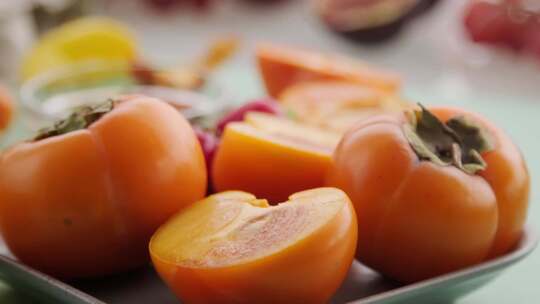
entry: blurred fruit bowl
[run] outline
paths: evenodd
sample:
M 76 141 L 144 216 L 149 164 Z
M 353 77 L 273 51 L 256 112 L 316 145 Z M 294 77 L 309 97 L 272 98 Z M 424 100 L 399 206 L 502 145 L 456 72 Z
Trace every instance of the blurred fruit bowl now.
M 33 130 L 46 126 L 66 116 L 76 108 L 101 102 L 113 96 L 132 94 L 143 94 L 159 98 L 167 102 L 179 110 L 189 119 L 195 119 L 211 115 L 220 112 L 229 104 L 227 95 L 220 86 L 209 81 L 205 82 L 202 86 L 192 90 L 178 88 L 155 84 L 146 84 L 140 81 L 139 77 L 133 72 L 132 64 L 124 61 L 117 62 L 94 60 L 83 61 L 83 62 L 48 71 L 30 79 L 21 85 L 20 98 L 23 111 L 23 119 L 27 126 Z

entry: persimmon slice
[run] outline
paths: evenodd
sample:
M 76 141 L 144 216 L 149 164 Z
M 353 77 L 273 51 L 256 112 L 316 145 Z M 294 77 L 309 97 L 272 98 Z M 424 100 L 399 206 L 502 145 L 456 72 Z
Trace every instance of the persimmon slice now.
M 266 201 L 244 192 L 230 191 L 213 195 L 193 205 L 170 220 L 156 232 L 150 243 L 150 252 L 157 271 L 181 300 L 191 303 L 213 302 L 216 298 L 221 303 L 253 303 L 258 302 L 283 303 L 293 298 L 303 303 L 323 303 L 333 294 L 344 278 L 353 258 L 357 232 L 354 212 L 348 197 L 341 190 L 334 188 L 318 188 L 293 194 L 287 201 L 271 207 Z
M 271 44 L 260 44 L 257 48 L 256 55 L 260 73 L 268 93 L 274 97 L 278 97 L 285 89 L 294 84 L 307 81 L 332 80 L 336 80 L 349 81 L 388 92 L 399 92 L 400 80 L 396 74 L 376 68 L 362 61 L 334 54 L 321 53 L 302 49 Z
M 262 113 L 251 112 L 247 114 L 243 122 L 237 122 L 228 124 L 223 134 L 221 142 L 213 162 L 212 171 L 213 186 L 217 191 L 238 190 L 246 191 L 258 196 L 266 198 L 272 203 L 286 200 L 291 193 L 323 186 L 325 181 L 326 173 L 331 163 L 332 152 L 341 138 L 339 133 L 327 130 Z

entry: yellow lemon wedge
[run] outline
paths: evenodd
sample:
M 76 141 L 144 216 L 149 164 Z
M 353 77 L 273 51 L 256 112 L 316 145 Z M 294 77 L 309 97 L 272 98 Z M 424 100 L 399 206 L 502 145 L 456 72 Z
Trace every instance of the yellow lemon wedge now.
M 24 81 L 38 74 L 51 69 L 85 60 L 101 60 L 108 61 L 131 60 L 135 58 L 137 52 L 136 42 L 133 34 L 126 26 L 119 22 L 109 18 L 96 16 L 82 18 L 68 22 L 46 33 L 35 45 L 24 58 L 22 63 L 21 76 Z

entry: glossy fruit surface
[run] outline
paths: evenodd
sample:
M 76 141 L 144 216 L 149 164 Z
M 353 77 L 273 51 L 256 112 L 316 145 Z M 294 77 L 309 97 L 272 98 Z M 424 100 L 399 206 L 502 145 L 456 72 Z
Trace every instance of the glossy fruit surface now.
M 289 114 L 296 120 L 339 132 L 344 132 L 350 127 L 359 121 L 381 113 L 401 111 L 409 105 L 393 94 L 389 94 L 375 89 L 352 82 L 344 81 L 311 81 L 309 82 L 302 82 L 289 87 L 280 95 L 279 100 L 285 111 Z
M 163 280 L 184 303 L 326 303 L 342 282 L 352 262 L 356 243 L 356 220 L 351 202 L 343 192 L 334 188 L 319 188 L 292 194 L 288 201 L 275 206 L 269 206 L 267 201 L 244 192 L 234 191 L 218 193 L 196 203 L 170 220 L 157 231 L 149 245 L 153 264 Z
M 189 123 L 171 106 L 159 100 L 143 96 L 131 96 L 111 104 L 110 108 L 88 126 L 54 135 L 69 122 L 79 121 L 67 119 L 55 126 L 59 128 L 42 131 L 38 139 L 20 143 L 6 150 L 0 158 L 0 226 L 3 238 L 11 252 L 24 263 L 48 274 L 63 278 L 72 278 L 105 275 L 143 265 L 148 259 L 146 247 L 150 237 L 159 226 L 177 211 L 204 197 L 206 186 L 206 168 L 201 148 Z
M 400 86 L 400 81 L 397 75 L 372 67 L 362 61 L 336 55 L 322 53 L 296 48 L 267 44 L 261 44 L 257 49 L 257 59 L 260 72 L 268 93 L 270 96 L 277 97 L 288 87 L 299 82 L 322 80 L 342 80 L 355 82 L 389 92 L 396 92 Z
M 340 134 L 306 125 L 272 115 L 254 112 L 249 112 L 243 122 L 230 123 L 225 129 L 220 146 L 213 161 L 212 179 L 216 191 L 235 190 L 247 191 L 261 197 L 269 199 L 272 204 L 286 200 L 291 193 L 322 186 L 324 184 L 325 176 L 331 162 L 332 151 L 340 138 Z
M 438 137 L 446 139 L 433 146 L 436 153 L 444 152 L 438 161 L 425 159 L 431 155 L 417 154 L 422 145 L 413 145 L 406 129 L 409 119 L 403 115 L 381 115 L 360 123 L 346 134 L 336 149 L 328 184 L 341 188 L 349 195 L 357 211 L 359 230 L 357 256 L 361 262 L 392 278 L 402 282 L 414 282 L 478 263 L 488 258 L 506 253 L 516 245 L 521 235 L 527 212 L 530 181 L 526 166 L 518 149 L 500 129 L 478 115 L 454 108 L 432 108 L 433 114 L 447 124 L 453 119 L 463 117 L 475 127 L 460 129 L 459 137 L 463 141 L 457 147 L 449 130 L 432 137 L 426 136 L 426 142 Z M 490 143 L 489 148 L 477 151 L 481 158 L 469 149 L 480 134 L 485 134 Z M 453 160 L 446 150 L 441 150 L 444 146 L 462 148 L 463 158 Z M 427 124 L 439 128 L 433 119 Z M 438 163 L 443 158 L 450 163 L 443 165 Z M 465 164 L 474 159 L 478 164 Z M 458 161 L 461 166 L 451 165 Z

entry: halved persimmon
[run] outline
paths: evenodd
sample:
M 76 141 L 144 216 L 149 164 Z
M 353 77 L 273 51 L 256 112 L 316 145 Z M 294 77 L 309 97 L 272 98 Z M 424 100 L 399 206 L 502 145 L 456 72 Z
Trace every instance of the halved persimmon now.
M 171 219 L 156 232 L 149 245 L 150 253 L 154 266 L 161 277 L 179 298 L 185 303 L 326 303 L 343 281 L 353 260 L 357 234 L 356 219 L 352 205 L 345 193 L 335 188 L 319 188 L 292 194 L 288 201 L 275 206 L 269 206 L 267 201 L 244 192 L 235 191 L 218 193 L 194 204 Z
M 234 190 L 247 191 L 256 195 L 267 198 L 272 202 L 284 201 L 290 193 L 323 186 L 327 170 L 331 163 L 332 152 L 340 139 L 340 134 L 309 126 L 286 119 L 263 113 L 251 112 L 246 115 L 244 122 L 237 122 L 228 124 L 224 131 L 221 142 L 213 162 L 212 171 L 212 179 L 214 187 L 217 191 Z
M 341 80 L 350 81 L 389 92 L 396 92 L 400 86 L 400 81 L 398 75 L 371 66 L 362 61 L 333 54 L 320 53 L 297 48 L 281 46 L 269 44 L 260 44 L 257 49 L 256 54 L 260 72 L 267 90 L 271 96 L 277 97 L 289 86 L 299 82 L 319 80 Z
M 285 89 L 278 99 L 286 110 L 292 113 L 296 120 L 341 132 L 345 132 L 350 127 L 359 121 L 378 114 L 401 111 L 405 108 L 410 107 L 408 103 L 397 96 L 371 87 L 348 81 L 325 80 L 323 81 L 312 81 L 295 84 Z

